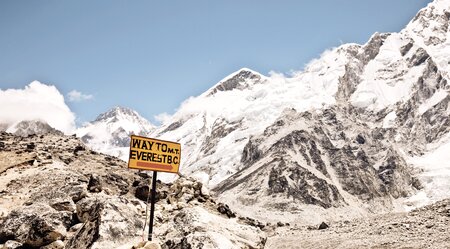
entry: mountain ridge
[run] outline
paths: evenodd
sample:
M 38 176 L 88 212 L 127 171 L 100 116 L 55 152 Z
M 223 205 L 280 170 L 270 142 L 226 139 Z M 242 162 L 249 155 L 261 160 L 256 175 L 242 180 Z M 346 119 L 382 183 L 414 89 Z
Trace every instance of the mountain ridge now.
M 448 23 L 450 4 L 444 1 L 435 1 L 420 11 L 415 18 L 399 33 L 376 33 L 364 44 L 346 44 L 323 53 L 320 58 L 310 62 L 302 72 L 294 73 L 290 78 L 275 74 L 265 78 L 264 84 L 247 84 L 253 81 L 251 74 L 249 79 L 238 77 L 230 87 L 223 87 L 212 94 L 208 91 L 185 102 L 169 121 L 154 131 L 151 136 L 177 140 L 188 148 L 184 150 L 182 172 L 193 176 L 217 191 L 219 196 L 237 210 L 242 210 L 256 202 L 261 205 L 261 214 L 266 210 L 276 212 L 294 193 L 301 204 L 321 207 L 325 213 L 346 205 L 365 213 L 395 210 L 403 206 L 402 201 L 425 191 L 433 199 L 433 194 L 428 183 L 422 184 L 423 177 L 411 159 L 428 153 L 427 145 L 442 138 L 450 132 L 448 71 L 443 62 L 450 50 Z M 218 82 L 215 87 L 239 75 L 241 70 Z M 302 147 L 306 152 L 294 151 L 283 143 Z M 290 127 L 291 132 L 284 135 L 275 133 L 284 131 L 276 127 Z M 357 193 L 359 189 L 364 189 L 365 197 Z M 349 174 L 355 183 L 344 178 Z M 336 155 L 342 162 L 335 161 Z M 427 31 L 432 28 L 436 34 Z
M 90 147 L 98 151 L 119 157 L 126 160 L 128 153 L 128 149 L 130 141 L 130 136 L 131 134 L 146 136 L 156 127 L 147 120 L 141 116 L 135 111 L 129 108 L 121 107 L 117 106 L 100 115 L 93 121 L 77 129 L 76 134 L 85 143 Z

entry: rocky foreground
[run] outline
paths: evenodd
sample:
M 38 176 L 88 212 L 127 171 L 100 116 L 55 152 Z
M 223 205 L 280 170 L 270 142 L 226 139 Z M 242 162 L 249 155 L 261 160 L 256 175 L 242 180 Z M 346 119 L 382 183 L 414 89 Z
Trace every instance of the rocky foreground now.
M 268 240 L 265 248 L 319 248 L 323 249 L 328 248 L 339 248 L 344 249 L 355 248 L 376 248 L 380 249 L 395 248 L 406 248 L 410 249 L 417 248 L 450 248 L 450 199 L 446 199 L 435 204 L 420 208 L 408 213 L 402 213 L 381 215 L 365 219 L 361 219 L 350 221 L 344 221 L 332 224 L 325 229 L 318 229 L 314 227 L 302 226 L 290 228 L 279 228 Z
M 145 202 L 148 197 L 151 178 L 148 173 L 126 169 L 126 163 L 118 159 L 89 150 L 76 137 L 54 134 L 22 137 L 0 132 L 0 248 L 40 248 L 44 249 L 57 248 L 130 248 L 142 241 L 144 228 L 146 208 Z M 191 179 L 181 177 L 170 185 L 158 182 L 157 200 L 155 218 L 154 238 L 164 248 L 263 248 L 266 238 L 261 229 L 265 226 L 253 220 L 236 216 L 225 204 L 217 203 L 202 184 Z
M 57 134 L 18 136 L 0 132 L 0 248 L 40 248 L 44 249 L 71 248 L 135 248 L 143 239 L 146 206 L 151 178 L 148 173 L 126 169 L 126 163 L 116 158 L 88 150 L 76 137 Z M 240 216 L 228 208 L 226 204 L 219 203 L 202 184 L 192 179 L 181 176 L 178 180 L 170 184 L 158 182 L 154 237 L 159 248 L 276 248 L 450 248 L 450 199 L 407 213 L 382 215 L 374 217 L 350 221 L 329 222 L 313 226 L 280 222 L 271 224 Z

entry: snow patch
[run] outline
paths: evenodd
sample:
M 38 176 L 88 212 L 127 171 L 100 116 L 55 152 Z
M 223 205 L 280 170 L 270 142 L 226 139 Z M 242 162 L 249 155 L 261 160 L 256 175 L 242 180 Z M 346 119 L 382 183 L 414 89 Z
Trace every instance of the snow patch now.
M 434 106 L 440 102 L 446 97 L 448 96 L 448 92 L 446 91 L 441 89 L 441 90 L 435 92 L 432 97 L 428 99 L 425 103 L 421 104 L 418 109 L 420 115 L 421 115 Z
M 422 206 L 450 197 L 450 134 L 447 134 L 441 141 L 428 145 L 429 152 L 422 156 L 418 157 L 413 157 L 407 158 L 407 161 L 422 171 L 418 176 L 425 187 L 415 195 L 409 198 L 406 202 L 407 205 L 418 207 L 418 206 Z
M 375 59 L 369 62 L 361 76 L 362 81 L 350 98 L 351 103 L 356 107 L 378 111 L 405 99 L 410 96 L 411 91 L 414 84 L 422 74 L 425 65 L 420 65 L 415 67 L 409 68 L 408 62 L 400 54 L 400 49 L 404 42 L 400 34 L 392 34 L 387 38 Z
M 397 117 L 396 113 L 397 112 L 393 111 L 391 112 L 385 116 L 384 121 L 383 119 L 383 124 L 382 128 L 390 128 L 394 126 L 395 125 L 395 121 Z

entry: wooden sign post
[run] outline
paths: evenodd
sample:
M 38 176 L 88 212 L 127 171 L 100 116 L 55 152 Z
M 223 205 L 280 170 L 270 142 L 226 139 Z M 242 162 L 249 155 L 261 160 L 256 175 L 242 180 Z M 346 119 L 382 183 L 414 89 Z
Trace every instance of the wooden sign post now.
M 128 168 L 132 169 L 149 170 L 153 171 L 151 195 L 151 203 L 150 218 L 148 240 L 152 240 L 154 216 L 154 210 L 156 195 L 156 186 L 157 172 L 178 173 L 181 156 L 181 145 L 178 143 L 132 135 L 130 143 L 130 154 L 128 164 Z

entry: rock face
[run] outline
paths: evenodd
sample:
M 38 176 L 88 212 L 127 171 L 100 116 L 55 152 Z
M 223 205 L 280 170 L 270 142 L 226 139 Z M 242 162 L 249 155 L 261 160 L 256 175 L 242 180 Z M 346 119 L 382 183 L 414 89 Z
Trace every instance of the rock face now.
M 245 147 L 241 160 L 244 164 L 241 170 L 216 187 L 214 191 L 229 202 L 236 210 L 242 210 L 243 206 L 252 205 L 261 207 L 261 213 L 265 210 L 277 211 L 282 210 L 292 212 L 303 208 L 301 204 L 315 205 L 325 209 L 351 206 L 353 208 L 357 207 L 357 203 L 372 202 L 379 202 L 385 211 L 393 207 L 389 204 L 389 199 L 404 197 L 416 190 L 412 183 L 414 179 L 411 174 L 411 169 L 393 146 L 382 140 L 375 138 L 366 122 L 362 122 L 352 116 L 353 111 L 343 110 L 338 107 L 334 107 L 310 113 L 306 112 L 299 113 L 294 110 L 286 110 L 279 119 L 259 136 L 253 136 Z M 380 211 L 373 207 L 372 212 Z
M 53 134 L 23 137 L 1 132 L 0 140 L 3 145 L 0 155 L 0 249 L 3 245 L 12 248 L 129 248 L 141 240 L 144 227 L 146 204 L 139 199 L 146 199 L 149 191 L 138 194 L 140 189 L 148 185 L 151 178 L 147 173 L 127 169 L 124 161 L 86 149 L 78 138 Z M 263 248 L 265 236 L 259 227 L 245 223 L 241 218 L 231 218 L 217 211 L 219 206 L 202 184 L 194 180 L 182 177 L 171 184 L 158 183 L 154 236 L 161 244 L 162 248 L 177 248 L 188 245 L 193 248 L 201 244 L 205 248 L 216 248 L 223 240 L 235 247 Z

